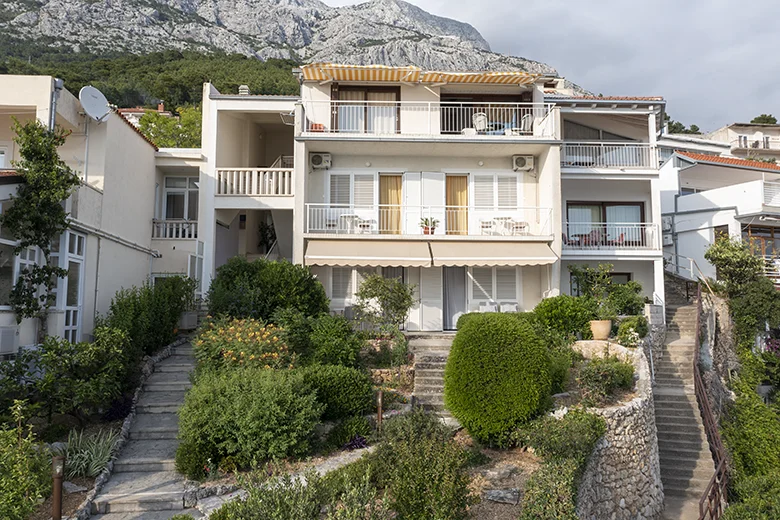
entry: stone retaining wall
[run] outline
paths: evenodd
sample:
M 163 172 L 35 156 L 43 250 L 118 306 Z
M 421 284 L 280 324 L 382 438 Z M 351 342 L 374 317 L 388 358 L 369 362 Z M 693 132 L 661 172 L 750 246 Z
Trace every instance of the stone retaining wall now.
M 634 364 L 636 377 L 635 396 L 632 400 L 616 406 L 588 410 L 604 417 L 607 423 L 607 432 L 597 444 L 584 472 L 578 492 L 577 511 L 579 518 L 590 520 L 612 519 L 617 520 L 657 519 L 663 509 L 664 494 L 661 481 L 651 377 L 647 359 L 642 349 L 628 349 L 611 342 L 583 341 L 573 346 L 587 358 L 603 356 L 605 347 L 612 353 Z

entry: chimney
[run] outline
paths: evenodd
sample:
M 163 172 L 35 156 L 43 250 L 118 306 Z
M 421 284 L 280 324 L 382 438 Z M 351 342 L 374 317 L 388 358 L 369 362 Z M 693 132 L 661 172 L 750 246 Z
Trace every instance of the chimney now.
M 238 94 L 244 96 L 250 95 L 250 90 L 248 86 L 249 85 L 240 85 L 238 90 Z
M 165 110 L 164 102 L 160 101 L 158 104 L 157 111 L 161 113 L 162 112 L 166 111 Z

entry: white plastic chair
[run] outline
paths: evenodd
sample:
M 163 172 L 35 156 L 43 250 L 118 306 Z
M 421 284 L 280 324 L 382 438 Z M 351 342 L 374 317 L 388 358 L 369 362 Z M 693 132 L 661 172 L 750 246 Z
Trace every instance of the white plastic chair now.
M 472 119 L 473 125 L 475 129 L 478 133 L 483 133 L 487 131 L 488 127 L 488 121 L 487 114 L 483 112 L 478 112 L 473 114 Z
M 500 311 L 503 313 L 507 313 L 511 312 L 515 313 L 518 312 L 519 308 L 518 304 L 513 302 L 503 302 L 501 303 L 500 304 Z
M 479 312 L 483 313 L 494 312 L 492 313 L 498 312 L 498 306 L 496 303 L 492 302 L 480 302 L 479 308 Z

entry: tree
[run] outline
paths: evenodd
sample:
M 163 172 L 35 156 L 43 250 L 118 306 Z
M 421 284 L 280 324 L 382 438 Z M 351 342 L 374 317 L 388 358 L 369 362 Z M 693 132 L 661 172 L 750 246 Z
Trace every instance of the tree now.
M 355 306 L 356 313 L 360 320 L 367 321 L 379 327 L 380 331 L 387 333 L 397 333 L 408 318 L 409 313 L 415 302 L 414 294 L 415 285 L 405 284 L 398 278 L 385 278 L 377 274 L 367 276 L 356 293 L 357 301 Z
M 674 120 L 667 114 L 665 114 L 665 120 L 667 124 L 667 133 L 672 134 L 693 134 L 697 135 L 701 134 L 700 128 L 697 125 L 693 124 L 688 128 L 682 123 Z
M 13 129 L 16 135 L 14 140 L 18 146 L 21 159 L 12 163 L 23 181 L 20 185 L 9 209 L 0 216 L 0 226 L 4 227 L 19 241 L 15 253 L 34 247 L 41 251 L 42 257 L 36 265 L 22 269 L 10 296 L 11 304 L 19 324 L 25 318 L 38 318 L 39 341 L 43 341 L 48 329 L 48 310 L 55 302 L 56 296 L 53 292 L 57 284 L 57 279 L 66 276 L 67 271 L 51 263 L 52 242 L 69 228 L 69 219 L 63 203 L 80 184 L 80 177 L 58 156 L 58 148 L 65 143 L 67 133 L 60 127 L 50 130 L 37 120 L 28 122 L 23 125 L 14 119 Z
M 141 132 L 159 147 L 199 148 L 201 144 L 201 131 L 202 123 L 201 110 L 199 106 L 178 107 L 178 117 L 171 117 L 163 115 L 155 111 L 149 111 L 140 118 L 139 125 Z
M 777 118 L 770 114 L 762 114 L 753 118 L 749 123 L 756 124 L 777 124 Z

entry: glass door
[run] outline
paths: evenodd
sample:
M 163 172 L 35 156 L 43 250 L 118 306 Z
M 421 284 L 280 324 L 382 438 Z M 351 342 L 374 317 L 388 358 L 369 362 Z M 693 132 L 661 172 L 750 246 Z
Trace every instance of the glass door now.
M 443 292 L 444 324 L 444 330 L 456 330 L 458 319 L 467 312 L 467 300 L 466 267 L 444 267 L 443 272 L 444 288 Z
M 468 176 L 464 175 L 446 175 L 446 193 L 445 197 L 446 207 L 446 235 L 468 235 Z
M 401 214 L 402 192 L 402 175 L 390 175 L 380 174 L 379 179 L 379 201 L 380 205 L 379 212 L 380 234 L 392 234 L 397 235 L 401 234 L 402 224 Z
M 81 341 L 83 314 L 83 292 L 84 278 L 83 274 L 85 254 L 86 236 L 81 234 L 68 231 L 66 237 L 67 251 L 65 268 L 67 272 L 65 279 L 65 317 L 64 338 L 71 342 Z

